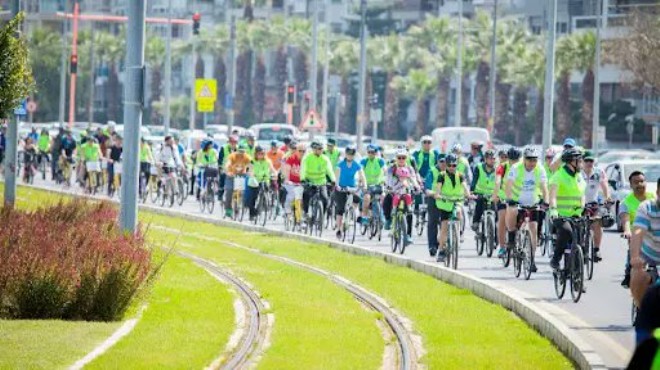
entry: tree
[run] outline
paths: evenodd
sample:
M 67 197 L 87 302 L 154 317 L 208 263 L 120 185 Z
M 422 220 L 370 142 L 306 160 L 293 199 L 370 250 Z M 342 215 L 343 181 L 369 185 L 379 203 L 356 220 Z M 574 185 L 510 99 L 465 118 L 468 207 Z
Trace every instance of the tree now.
M 341 78 L 341 84 L 340 91 L 346 100 L 350 102 L 350 88 L 348 79 L 351 73 L 356 70 L 358 64 L 359 52 L 359 46 L 356 40 L 348 37 L 339 37 L 331 41 L 329 66 L 332 72 L 338 74 Z M 354 132 L 355 126 L 355 122 L 353 118 L 347 118 L 346 111 L 342 111 L 340 119 L 340 130 L 344 132 Z
M 397 76 L 392 82 L 393 88 L 401 93 L 405 96 L 415 99 L 417 106 L 417 116 L 415 128 L 415 137 L 421 137 L 425 133 L 428 120 L 428 113 L 426 103 L 427 98 L 437 86 L 437 78 L 435 74 L 423 69 L 413 69 L 405 76 Z
M 207 52 L 214 57 L 213 75 L 217 82 L 218 90 L 218 94 L 215 105 L 215 124 L 220 124 L 223 116 L 223 104 L 227 91 L 226 67 L 224 55 L 229 46 L 229 32 L 225 24 L 219 24 L 209 31 L 203 31 L 200 38 Z
M 287 46 L 290 39 L 289 34 L 289 29 L 288 24 L 283 17 L 272 17 L 270 24 L 270 29 L 272 33 L 272 41 L 275 43 L 276 53 L 274 64 L 275 81 L 276 87 L 275 102 L 275 106 L 279 109 L 277 115 L 273 118 L 277 122 L 284 122 L 286 118 L 284 114 L 280 108 L 283 108 L 285 103 L 285 94 L 284 90 L 287 83 L 288 76 L 287 63 L 288 54 L 287 51 Z
M 582 95 L 583 99 L 581 116 L 582 122 L 582 143 L 586 146 L 593 147 L 592 136 L 593 118 L 595 79 L 594 73 L 596 48 L 596 36 L 594 32 L 588 31 L 587 32 L 575 33 L 571 36 L 572 40 L 574 63 L 575 68 L 584 74 L 582 86 Z
M 24 38 L 14 38 L 17 30 L 24 17 L 24 13 L 19 13 L 16 17 L 8 22 L 4 27 L 0 28 L 0 56 L 0 119 L 10 116 L 15 108 L 33 91 L 34 85 L 31 68 L 29 62 L 29 56 L 27 44 Z
M 513 135 L 515 145 L 523 145 L 528 139 L 523 137 L 529 132 L 527 125 L 528 99 L 528 94 L 531 87 L 535 87 L 542 86 L 543 66 L 539 61 L 539 55 L 543 55 L 538 47 L 535 48 L 531 42 L 520 42 L 511 51 L 510 63 L 505 66 L 505 81 L 513 86 L 514 91 L 513 112 Z
M 32 30 L 27 41 L 28 45 L 30 63 L 34 76 L 35 88 L 33 97 L 39 104 L 39 109 L 35 114 L 35 121 L 53 121 L 57 120 L 59 97 L 59 78 L 54 78 L 54 76 L 59 76 L 62 48 L 60 36 L 45 28 L 38 27 Z
M 264 58 L 264 54 L 272 44 L 273 40 L 272 34 L 269 29 L 269 25 L 262 21 L 255 21 L 250 24 L 249 31 L 250 44 L 256 55 L 256 62 L 254 76 L 252 80 L 252 117 L 255 122 L 263 122 L 263 118 L 265 102 L 266 84 L 266 70 Z
M 478 59 L 477 66 L 475 94 L 476 100 L 476 110 L 477 126 L 486 128 L 488 115 L 489 97 L 488 93 L 489 89 L 490 75 L 490 62 L 492 42 L 492 20 L 490 15 L 484 11 L 478 11 L 473 19 L 469 22 L 467 36 L 469 48 L 474 49 Z M 502 21 L 498 22 L 497 37 L 497 41 L 502 40 L 503 32 Z
M 555 132 L 557 137 L 564 138 L 568 136 L 569 130 L 572 122 L 571 115 L 570 88 L 570 74 L 575 64 L 574 60 L 572 40 L 570 36 L 564 36 L 557 41 L 556 56 L 557 66 L 556 70 L 558 78 L 557 95 L 557 119 Z
M 150 106 L 153 106 L 154 101 L 158 101 L 161 99 L 162 87 L 162 77 L 161 73 L 166 57 L 165 43 L 162 38 L 154 35 L 148 38 L 145 50 L 146 63 L 150 70 L 151 74 L 151 87 Z M 158 122 L 160 122 L 161 115 L 152 115 L 151 120 L 152 125 Z
M 102 62 L 108 63 L 108 71 L 109 69 L 108 81 L 106 85 L 106 93 L 108 105 L 107 112 L 107 119 L 120 122 L 123 122 L 122 104 L 121 106 L 122 92 L 121 85 L 119 79 L 119 72 L 118 67 L 125 57 L 125 30 L 122 28 L 118 35 L 102 32 L 98 34 L 98 50 L 100 50 Z

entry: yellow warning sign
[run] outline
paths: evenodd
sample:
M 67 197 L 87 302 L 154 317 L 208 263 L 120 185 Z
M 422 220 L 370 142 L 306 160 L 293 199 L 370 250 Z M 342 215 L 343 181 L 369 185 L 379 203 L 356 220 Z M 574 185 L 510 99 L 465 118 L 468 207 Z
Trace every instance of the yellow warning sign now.
M 200 112 L 213 112 L 214 110 L 215 101 L 217 100 L 217 81 L 214 79 L 196 79 L 195 84 L 195 99 L 197 102 L 197 110 Z

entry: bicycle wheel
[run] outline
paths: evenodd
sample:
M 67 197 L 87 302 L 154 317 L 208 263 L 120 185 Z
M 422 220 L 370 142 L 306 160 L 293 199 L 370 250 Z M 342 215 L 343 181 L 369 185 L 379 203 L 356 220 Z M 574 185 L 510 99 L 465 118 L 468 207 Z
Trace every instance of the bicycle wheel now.
M 407 217 L 402 213 L 399 214 L 400 220 L 399 219 L 400 225 L 399 234 L 398 236 L 399 252 L 402 256 L 405 252 L 406 247 L 405 238 L 408 234 L 408 228 Z
M 390 233 L 391 250 L 395 254 L 398 248 L 398 232 L 399 226 L 398 215 L 394 215 L 392 222 L 392 229 Z
M 451 265 L 452 260 L 453 256 L 454 242 L 457 239 L 454 237 L 455 229 L 453 226 L 453 221 L 450 221 L 450 222 L 447 229 L 447 243 L 445 253 L 446 251 L 445 260 L 445 267 L 449 268 Z
M 532 272 L 531 269 L 533 255 L 533 251 L 531 238 L 531 234 L 529 230 L 525 230 L 523 234 L 523 239 L 522 250 L 523 260 L 522 260 L 524 276 L 525 280 L 529 280 Z
M 492 215 L 489 214 L 485 216 L 486 220 L 486 225 L 485 229 L 486 233 L 485 240 L 486 248 L 485 246 L 487 257 L 491 258 L 496 247 L 496 238 L 495 221 Z
M 356 210 L 351 207 L 348 213 L 348 228 L 345 232 L 349 241 L 350 244 L 354 244 L 355 240 L 357 229 Z
M 541 256 L 545 256 L 548 250 L 550 239 L 551 238 L 550 231 L 550 223 L 549 216 L 545 216 L 547 217 L 543 220 L 542 235 L 539 239 L 541 243 Z
M 584 256 L 583 251 L 580 245 L 577 245 L 572 249 L 569 261 L 570 261 L 569 267 L 571 284 L 570 285 L 571 295 L 574 302 L 577 303 L 580 299 L 583 292 L 584 280 Z
M 259 221 L 258 224 L 261 224 L 262 227 L 265 227 L 267 221 L 269 216 L 269 210 L 266 195 L 262 195 L 260 201 L 258 204 L 257 211 L 258 212 L 257 217 Z
M 501 257 L 502 262 L 504 267 L 506 268 L 509 267 L 512 257 L 512 248 L 509 248 L 508 243 L 508 236 L 507 239 L 507 243 L 505 249 L 505 253 L 503 257 Z
M 317 198 L 315 210 L 316 214 L 315 215 L 315 217 L 316 236 L 321 238 L 324 225 L 324 216 L 325 218 L 322 201 L 318 198 Z
M 465 231 L 465 227 L 467 218 L 467 213 L 465 209 L 467 207 L 462 207 L 464 206 L 460 207 L 462 215 L 461 219 L 460 220 L 460 234 L 463 235 Z
M 485 248 L 485 239 L 486 234 L 485 217 L 482 217 L 482 221 L 479 224 L 478 230 L 476 234 L 475 235 L 475 239 L 476 249 L 478 256 L 482 256 Z
M 335 211 L 335 203 L 333 199 L 331 198 L 326 215 L 327 219 L 326 220 L 326 228 L 331 228 L 332 230 L 336 230 L 337 226 L 336 222 L 336 218 L 334 217 Z
M 209 214 L 212 214 L 214 210 L 216 201 L 216 195 L 214 183 L 209 183 L 208 185 L 207 183 L 206 199 L 205 204 L 206 202 L 206 207 Z
M 239 222 L 243 222 L 244 216 L 246 211 L 246 207 L 244 207 L 243 201 L 243 195 L 241 192 L 238 196 L 238 200 L 237 204 L 238 210 L 238 220 Z
M 199 208 L 200 206 L 200 212 L 203 213 L 205 212 L 206 206 L 207 197 L 205 192 L 201 194 L 198 200 Z
M 232 208 L 233 212 L 232 217 L 234 221 L 238 221 L 239 217 L 239 214 L 241 210 L 241 198 L 239 192 L 235 191 L 232 195 Z
M 587 274 L 587 279 L 592 281 L 594 271 L 595 253 L 595 246 L 593 234 L 589 231 L 587 231 L 585 239 L 586 244 L 585 249 L 585 255 L 584 257 L 586 266 Z
M 554 272 L 553 273 L 554 287 L 558 299 L 562 299 L 565 293 L 566 287 L 566 279 L 565 272 L 562 270 Z
M 421 236 L 424 230 L 424 217 L 423 211 L 419 210 L 415 215 L 415 229 L 418 236 Z
M 158 184 L 159 181 L 155 178 L 151 178 L 149 182 L 149 184 L 150 190 L 149 190 L 151 202 L 155 204 L 158 202 L 160 196 L 161 188 Z
M 454 229 L 453 236 L 452 236 L 454 239 L 452 243 L 453 244 L 452 253 L 452 268 L 457 271 L 458 259 L 458 254 L 460 246 L 459 241 L 459 233 L 457 229 L 458 224 L 454 223 L 453 222 L 452 226 Z
M 180 207 L 183 203 L 185 199 L 185 194 L 187 194 L 186 191 L 184 182 L 182 178 L 178 176 L 177 181 L 177 202 Z

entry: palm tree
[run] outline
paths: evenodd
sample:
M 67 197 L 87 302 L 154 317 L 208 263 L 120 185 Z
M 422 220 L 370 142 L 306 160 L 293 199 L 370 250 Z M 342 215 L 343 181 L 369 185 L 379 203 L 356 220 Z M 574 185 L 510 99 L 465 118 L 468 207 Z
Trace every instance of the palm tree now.
M 125 37 L 122 36 L 126 31 L 122 28 L 119 35 L 112 34 L 104 32 L 98 34 L 98 48 L 101 52 L 102 61 L 108 64 L 109 75 L 108 76 L 108 81 L 106 85 L 107 109 L 107 119 L 122 122 L 122 113 L 120 101 L 122 95 L 118 69 L 119 64 L 124 60 L 125 54 Z
M 218 94 L 215 105 L 215 124 L 222 123 L 224 98 L 227 92 L 226 79 L 226 67 L 224 55 L 229 46 L 229 33 L 226 24 L 218 24 L 210 32 L 202 31 L 201 38 L 204 50 L 214 57 L 213 75 L 217 82 L 218 90 Z
M 575 33 L 571 36 L 573 40 L 573 54 L 575 63 L 574 67 L 584 74 L 582 85 L 582 98 L 583 98 L 581 115 L 582 125 L 582 141 L 583 145 L 592 147 L 592 137 L 593 115 L 598 113 L 593 111 L 595 77 L 594 73 L 596 48 L 596 36 L 594 32 L 588 31 L 586 32 Z
M 359 52 L 359 46 L 355 39 L 348 37 L 340 37 L 331 40 L 330 57 L 329 64 L 332 72 L 338 74 L 341 78 L 341 84 L 340 91 L 346 100 L 350 102 L 350 88 L 348 79 L 351 73 L 355 71 L 358 64 Z M 342 111 L 340 119 L 340 130 L 344 132 L 353 132 L 355 128 L 353 119 L 347 119 L 345 111 Z
M 275 121 L 280 122 L 284 122 L 286 118 L 280 107 L 284 107 L 285 99 L 285 92 L 284 92 L 288 77 L 287 62 L 288 56 L 287 49 L 288 43 L 290 39 L 289 34 L 289 29 L 287 21 L 282 17 L 276 16 L 271 19 L 270 22 L 271 41 L 273 42 L 276 49 L 276 54 L 274 64 L 276 91 L 275 97 L 276 107 L 278 107 L 278 112 L 274 118 Z
M 490 62 L 492 42 L 491 31 L 492 33 L 492 23 L 491 16 L 484 11 L 478 11 L 474 19 L 469 22 L 467 37 L 469 47 L 474 50 L 478 60 L 477 64 L 476 85 L 475 89 L 477 125 L 480 127 L 486 127 L 487 123 L 488 107 L 489 103 L 488 94 L 490 71 Z M 497 30 L 498 34 L 497 40 L 501 41 L 501 30 L 503 30 L 501 21 Z
M 396 76 L 392 82 L 392 87 L 403 95 L 407 97 L 415 99 L 417 106 L 417 116 L 415 128 L 415 136 L 420 137 L 425 133 L 428 120 L 428 114 L 426 105 L 426 101 L 429 96 L 437 86 L 437 77 L 435 74 L 423 69 L 413 69 L 405 76 Z
M 294 58 L 294 79 L 299 91 L 305 90 L 308 86 L 309 73 L 307 53 L 311 48 L 311 24 L 308 20 L 299 18 L 289 19 L 289 35 L 291 44 L 297 48 Z
M 268 27 L 264 21 L 254 21 L 250 23 L 249 32 L 249 36 L 252 49 L 256 55 L 256 62 L 254 76 L 252 79 L 252 104 L 253 110 L 252 115 L 254 122 L 262 122 L 265 104 L 266 80 L 266 69 L 264 59 L 264 53 L 271 45 L 273 38 Z
M 61 42 L 59 35 L 45 28 L 35 28 L 30 33 L 27 41 L 29 52 L 29 59 L 33 74 L 36 89 L 33 98 L 39 102 L 39 108 L 34 117 L 36 121 L 53 121 L 57 119 L 59 91 L 59 79 L 52 76 L 59 76 L 60 66 L 60 60 L 62 51 Z
M 561 139 L 568 136 L 571 123 L 570 81 L 570 74 L 574 67 L 575 63 L 573 52 L 574 52 L 573 39 L 569 36 L 564 36 L 557 41 L 556 55 L 557 61 L 557 66 L 556 70 L 558 78 L 557 97 L 557 108 L 556 136 Z
M 153 35 L 148 38 L 145 50 L 145 54 L 147 65 L 151 71 L 151 89 L 150 106 L 152 106 L 154 102 L 160 100 L 162 91 L 161 87 L 162 83 L 162 78 L 161 71 L 166 57 L 165 50 L 165 42 L 158 36 Z M 151 118 L 151 123 L 154 124 L 160 121 L 160 115 L 155 114 Z

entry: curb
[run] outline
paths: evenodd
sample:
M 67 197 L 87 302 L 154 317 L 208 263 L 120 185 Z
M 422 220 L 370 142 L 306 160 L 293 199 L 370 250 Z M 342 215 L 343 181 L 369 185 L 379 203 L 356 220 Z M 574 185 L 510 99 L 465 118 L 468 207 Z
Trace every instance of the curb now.
M 251 232 L 264 233 L 324 245 L 356 255 L 374 257 L 382 259 L 388 263 L 408 268 L 429 275 L 454 286 L 471 291 L 474 294 L 490 302 L 500 305 L 513 312 L 550 341 L 580 369 L 606 369 L 604 362 L 598 353 L 574 330 L 542 309 L 527 301 L 523 294 L 506 286 L 498 284 L 432 263 L 414 260 L 404 256 L 391 254 L 354 245 L 326 240 L 321 238 L 294 233 L 272 228 L 249 225 L 233 221 L 213 218 L 208 216 L 188 214 L 181 211 L 163 209 L 149 205 L 139 205 L 143 209 L 160 215 L 180 217 L 189 220 L 206 222 L 221 226 L 235 228 Z

